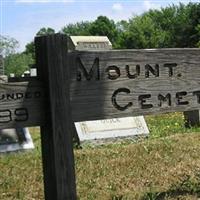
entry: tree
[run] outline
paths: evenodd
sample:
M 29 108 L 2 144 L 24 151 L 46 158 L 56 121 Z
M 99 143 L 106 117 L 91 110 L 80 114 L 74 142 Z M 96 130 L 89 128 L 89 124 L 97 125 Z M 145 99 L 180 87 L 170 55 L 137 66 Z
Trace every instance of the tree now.
M 34 43 L 32 40 L 31 42 L 26 44 L 24 53 L 27 55 L 31 54 L 32 55 L 32 59 L 36 60 L 35 59 L 35 48 Z M 55 34 L 55 30 L 49 27 L 45 28 L 44 27 L 40 29 L 36 34 L 36 36 L 40 36 L 47 35 Z
M 87 36 L 91 35 L 89 31 L 91 23 L 87 21 L 85 22 L 80 22 L 73 24 L 69 24 L 62 28 L 61 32 L 68 35 L 69 36 Z
M 199 37 L 198 41 L 199 40 L 197 43 L 197 47 L 199 47 L 200 49 L 200 24 L 198 25 L 197 25 L 196 29 L 198 34 L 197 34 Z
M 124 30 L 123 28 L 120 34 L 119 46 L 123 48 L 152 48 L 177 47 L 181 48 L 188 47 L 195 47 L 199 46 L 199 30 L 198 26 L 200 23 L 200 3 L 190 3 L 186 5 L 180 3 L 179 5 L 172 5 L 162 9 L 158 10 L 151 10 L 139 16 L 135 16 L 129 20 L 128 25 Z
M 31 54 L 33 59 L 35 59 L 35 46 L 33 41 L 31 42 L 26 44 L 24 53 L 28 55 L 29 54 Z
M 13 72 L 16 76 L 20 76 L 25 72 L 23 71 L 29 70 L 30 67 L 29 66 L 35 62 L 33 60 L 31 54 L 17 53 L 13 54 L 11 54 L 6 57 L 4 62 L 5 66 L 5 74 L 9 76 L 11 72 L 12 74 Z
M 16 53 L 16 51 L 19 45 L 19 42 L 15 39 L 8 36 L 2 36 L 1 34 L 0 39 L 0 52 L 2 56 L 3 54 L 4 68 L 5 74 L 8 75 L 11 73 L 15 73 L 17 76 L 23 74 L 25 70 L 28 70 L 30 64 L 33 64 L 33 59 L 32 59 L 30 54 L 18 53 Z
M 1 61 L 1 65 L 0 63 L 1 67 L 0 66 L 1 70 L 1 76 L 4 73 L 6 64 L 5 61 L 7 57 L 13 55 L 16 51 L 16 50 L 19 46 L 19 42 L 15 39 L 8 36 L 6 36 L 0 35 L 0 49 Z
M 55 34 L 55 30 L 49 27 L 46 28 L 44 27 L 40 29 L 36 34 L 36 36 L 40 36 L 47 35 Z
M 126 33 L 127 33 L 129 28 L 129 24 L 128 21 L 124 20 L 122 20 L 116 23 L 117 34 L 117 37 L 115 41 L 114 40 L 114 44 L 113 47 L 116 48 L 120 49 L 125 48 L 127 48 L 127 45 L 125 43 Z
M 190 3 L 186 5 L 179 3 L 181 4 L 174 6 L 176 5 L 169 6 L 160 10 L 152 10 L 146 13 L 145 15 L 150 17 L 154 23 L 156 27 L 163 31 L 167 32 L 168 39 L 165 43 L 165 47 L 181 47 L 179 48 L 188 47 L 194 47 L 197 45 L 199 37 L 198 34 L 197 27 L 199 23 L 200 25 L 200 3 Z
M 160 48 L 166 46 L 168 39 L 168 32 L 166 31 L 161 30 L 160 28 L 156 26 L 153 20 L 147 15 L 143 15 L 141 16 L 137 16 L 130 20 L 129 19 L 129 23 L 128 30 L 123 33 L 122 37 L 123 37 L 121 42 L 123 46 L 123 48 Z
M 0 35 L 0 54 L 4 56 L 3 57 L 9 56 L 8 55 L 16 52 L 16 50 L 19 46 L 19 42 L 15 39 L 8 36 L 6 36 Z
M 105 16 L 99 16 L 91 25 L 89 29 L 90 34 L 96 36 L 107 36 L 111 42 L 112 42 L 114 46 L 116 41 L 117 41 L 118 33 L 115 23 L 113 20 L 111 20 Z

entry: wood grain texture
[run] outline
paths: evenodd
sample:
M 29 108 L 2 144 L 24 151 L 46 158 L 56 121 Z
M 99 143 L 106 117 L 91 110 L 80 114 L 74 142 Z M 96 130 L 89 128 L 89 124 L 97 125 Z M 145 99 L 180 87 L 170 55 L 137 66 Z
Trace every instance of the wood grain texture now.
M 39 74 L 39 77 L 44 83 L 48 100 L 45 107 L 47 116 L 45 123 L 41 128 L 42 149 L 43 165 L 44 177 L 45 199 L 48 200 L 76 200 L 75 170 L 74 167 L 74 161 L 72 137 L 71 131 L 70 131 L 72 122 L 71 121 L 70 106 L 69 75 L 68 68 L 64 69 L 67 59 L 66 55 L 67 49 L 67 38 L 59 34 L 47 36 L 36 38 L 35 42 L 36 48 L 36 54 L 37 66 Z
M 44 109 L 45 101 L 46 97 L 45 97 L 43 85 L 38 81 L 31 81 L 29 82 L 7 83 L 0 83 L 0 127 L 1 129 L 6 128 L 17 127 L 36 126 L 41 125 L 44 123 L 45 119 Z
M 78 121 L 92 120 L 117 117 L 133 116 L 151 114 L 179 111 L 199 110 L 200 105 L 198 101 L 198 96 L 194 92 L 200 91 L 200 49 L 157 49 L 153 50 L 148 50 L 96 51 L 90 51 L 67 53 L 62 56 L 68 60 L 64 65 L 62 75 L 65 73 L 64 70 L 70 68 L 70 95 L 73 120 Z M 44 100 L 34 99 L 23 102 L 30 108 L 30 119 L 28 123 L 17 124 L 25 126 L 43 124 L 43 115 L 48 116 L 48 113 L 44 114 L 47 110 L 46 105 L 48 104 L 43 105 Z M 5 93 L 6 89 L 13 91 L 18 91 L 18 85 L 20 91 L 24 89 L 32 90 L 32 83 L 30 80 L 28 88 L 27 87 L 28 83 L 18 83 L 11 85 L 1 85 L 0 90 L 0 94 Z M 130 101 L 133 105 L 122 111 L 115 108 L 112 102 L 113 92 L 121 88 L 125 88 L 130 90 L 130 95 L 122 92 L 117 94 L 116 101 L 121 106 L 126 106 Z M 149 72 L 149 78 L 145 78 L 145 64 L 151 65 L 154 69 L 156 64 L 159 65 L 159 76 L 156 76 Z M 117 66 L 120 72 L 120 76 L 114 80 L 108 78 L 108 66 Z M 89 78 L 91 79 L 87 81 L 80 69 L 80 61 L 88 73 L 94 64 L 93 75 Z M 153 108 L 141 108 L 141 101 L 138 97 L 142 95 L 151 95 L 151 97 L 143 100 L 147 101 L 143 104 L 152 104 Z M 9 101 L 5 102 L 0 102 L 1 108 L 5 108 L 12 107 L 12 109 L 18 108 L 22 103 L 16 104 Z M 160 106 L 159 94 L 165 96 L 171 94 L 171 103 L 170 107 L 167 103 L 162 102 L 162 106 Z M 128 77 L 126 68 L 127 64 L 129 67 L 129 74 L 134 75 L 136 71 L 136 65 L 140 65 L 140 73 L 138 77 L 132 79 Z M 186 95 L 179 95 L 180 101 L 188 101 L 187 105 L 177 105 L 177 93 L 186 91 Z M 169 68 L 163 66 L 170 63 L 176 63 L 177 66 L 173 68 L 173 74 L 170 78 L 169 72 Z M 99 80 L 96 80 L 96 70 L 95 65 L 99 65 Z M 6 125 L 0 123 L 0 127 L 11 127 L 15 124 L 13 122 Z M 111 68 L 109 74 L 116 76 L 116 71 Z M 83 79 L 77 81 L 79 70 Z M 47 73 L 42 69 L 38 69 L 39 74 Z M 39 89 L 43 88 L 40 83 L 35 82 Z M 38 64 L 40 67 L 46 59 L 43 55 L 43 62 Z M 49 97 L 45 95 L 46 98 L 45 103 Z M 58 96 L 56 100 L 61 100 Z M 69 95 L 66 92 L 65 96 Z M 26 86 L 20 86 L 21 84 Z
M 152 114 L 179 111 L 183 111 L 199 109 L 200 105 L 199 106 L 198 97 L 193 93 L 200 90 L 200 49 L 156 49 L 154 50 L 134 50 L 91 52 L 77 52 L 68 54 L 69 58 L 68 60 L 71 72 L 71 88 L 70 86 L 71 94 L 72 113 L 74 121 L 92 120 L 117 117 Z M 122 92 L 117 95 L 116 100 L 119 105 L 124 106 L 130 102 L 133 105 L 122 111 L 118 110 L 113 106 L 111 96 L 112 98 L 113 92 L 121 88 L 126 88 L 130 90 L 130 95 Z M 99 75 L 89 77 L 87 81 L 80 69 L 80 61 L 88 73 L 93 66 L 94 68 L 93 75 L 95 75 L 95 62 L 99 67 Z M 120 71 L 120 76 L 114 80 L 109 79 L 108 76 L 107 70 L 109 66 L 117 66 Z M 145 65 L 150 64 L 152 67 L 159 64 L 159 75 L 157 77 L 150 72 L 148 78 L 145 77 Z M 162 106 L 159 106 L 160 102 L 158 95 L 164 95 L 171 94 L 171 104 L 169 107 L 166 103 L 162 102 Z M 139 76 L 133 79 L 127 77 L 126 65 L 128 65 L 130 69 L 130 74 L 134 74 L 136 70 L 136 65 L 140 65 L 140 72 Z M 152 104 L 152 108 L 141 108 L 141 101 L 138 97 L 142 95 L 151 95 L 144 104 Z M 169 69 L 165 64 L 174 64 L 174 62 L 177 66 L 173 68 L 173 75 L 170 76 Z M 81 80 L 77 81 L 77 71 L 81 71 L 82 75 Z M 185 105 L 178 105 L 185 101 L 189 103 Z M 119 75 L 114 71 L 115 75 Z

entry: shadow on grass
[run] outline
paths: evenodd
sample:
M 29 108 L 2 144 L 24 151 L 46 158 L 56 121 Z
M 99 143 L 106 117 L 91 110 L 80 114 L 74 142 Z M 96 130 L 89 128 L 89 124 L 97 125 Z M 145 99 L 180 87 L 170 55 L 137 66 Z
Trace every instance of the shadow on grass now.
M 198 197 L 199 199 L 200 195 L 200 183 L 199 181 L 195 183 L 196 182 L 192 182 L 188 177 L 188 179 L 183 181 L 183 182 L 178 185 L 171 187 L 169 190 L 160 192 L 155 192 L 151 191 L 146 193 L 141 199 L 142 200 L 164 200 L 166 198 L 178 198 L 180 196 L 185 196 L 189 195 Z
M 168 197 L 173 198 L 181 196 L 192 195 L 196 195 L 194 196 L 200 197 L 200 191 L 197 192 L 185 190 L 178 189 L 176 190 L 170 190 L 162 192 L 156 192 L 158 193 L 154 192 L 156 193 L 150 192 L 146 193 L 142 199 L 140 200 L 163 200 Z

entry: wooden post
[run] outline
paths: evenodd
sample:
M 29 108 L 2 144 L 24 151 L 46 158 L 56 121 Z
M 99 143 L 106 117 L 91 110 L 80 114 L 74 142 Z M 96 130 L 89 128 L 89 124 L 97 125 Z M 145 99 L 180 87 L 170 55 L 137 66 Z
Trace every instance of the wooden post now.
M 46 88 L 46 94 L 48 102 L 46 104 L 46 119 L 45 125 L 41 127 L 42 152 L 44 180 L 45 200 L 76 200 L 76 191 L 75 176 L 74 161 L 72 137 L 70 130 L 71 124 L 71 119 L 69 85 L 69 66 L 67 66 L 67 37 L 60 34 L 45 36 L 35 38 L 36 52 L 36 62 L 39 78 L 43 81 Z
M 185 127 L 189 128 L 190 127 L 196 127 L 198 126 L 199 128 L 200 124 L 200 110 L 195 110 L 193 111 L 185 111 L 184 113 Z

